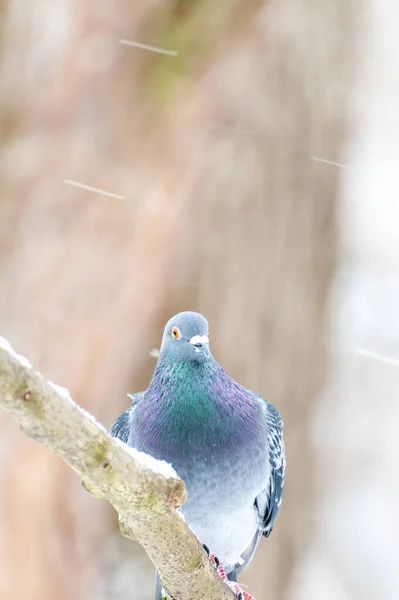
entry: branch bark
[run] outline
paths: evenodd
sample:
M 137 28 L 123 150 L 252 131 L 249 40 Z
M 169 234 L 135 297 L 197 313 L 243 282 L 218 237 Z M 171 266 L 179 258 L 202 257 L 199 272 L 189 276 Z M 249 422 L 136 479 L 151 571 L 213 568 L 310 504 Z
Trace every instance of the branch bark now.
M 149 468 L 134 457 L 117 441 L 88 413 L 79 407 L 69 396 L 68 391 L 47 381 L 31 367 L 27 360 L 14 352 L 6 340 L 0 339 L 0 408 L 10 413 L 16 419 L 25 435 L 51 448 L 81 477 L 84 488 L 98 498 L 107 500 L 120 515 L 120 527 L 124 536 L 139 541 L 160 572 L 165 589 L 173 600 L 234 600 L 234 594 L 222 580 L 207 557 L 200 543 L 176 510 L 186 500 L 186 489 L 182 480 L 164 475 Z

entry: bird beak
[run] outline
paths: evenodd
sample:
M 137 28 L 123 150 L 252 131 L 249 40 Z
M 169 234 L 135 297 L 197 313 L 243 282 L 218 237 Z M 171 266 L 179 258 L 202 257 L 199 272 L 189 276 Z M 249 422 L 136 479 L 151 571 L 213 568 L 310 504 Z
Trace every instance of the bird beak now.
M 198 335 L 194 335 L 189 341 L 193 346 L 195 346 L 196 351 L 199 352 L 202 347 L 205 346 L 209 345 L 209 337 L 206 335 L 200 336 Z

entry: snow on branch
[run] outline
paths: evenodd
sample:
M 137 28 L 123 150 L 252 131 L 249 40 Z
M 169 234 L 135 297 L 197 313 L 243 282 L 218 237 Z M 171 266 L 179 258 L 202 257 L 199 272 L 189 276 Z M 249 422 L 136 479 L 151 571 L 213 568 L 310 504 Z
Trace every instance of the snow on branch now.
M 15 352 L 7 341 L 0 337 L 0 408 L 10 413 L 20 425 L 25 435 L 52 448 L 81 477 L 84 488 L 98 498 L 107 500 L 119 514 L 121 531 L 125 536 L 136 540 L 141 544 L 160 571 L 165 589 L 173 600 L 234 600 L 234 594 L 222 580 L 206 555 L 200 543 L 176 510 L 186 499 L 185 483 L 178 478 L 170 466 L 126 447 L 111 437 L 104 428 L 88 413 L 79 407 L 70 397 L 68 390 L 45 380 L 42 375 L 34 370 L 26 359 Z

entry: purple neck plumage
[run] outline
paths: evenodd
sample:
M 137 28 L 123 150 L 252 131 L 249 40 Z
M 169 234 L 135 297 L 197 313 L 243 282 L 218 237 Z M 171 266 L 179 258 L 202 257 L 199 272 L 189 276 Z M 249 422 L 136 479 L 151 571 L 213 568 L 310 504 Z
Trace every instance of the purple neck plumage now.
M 229 377 L 219 364 L 211 356 L 207 361 L 174 362 L 167 356 L 161 355 L 149 387 L 136 410 L 136 437 L 143 440 L 143 446 L 149 451 L 150 447 L 202 448 L 208 445 L 214 447 L 240 443 L 240 439 L 249 434 L 253 430 L 258 417 L 259 405 L 255 400 L 253 395 Z

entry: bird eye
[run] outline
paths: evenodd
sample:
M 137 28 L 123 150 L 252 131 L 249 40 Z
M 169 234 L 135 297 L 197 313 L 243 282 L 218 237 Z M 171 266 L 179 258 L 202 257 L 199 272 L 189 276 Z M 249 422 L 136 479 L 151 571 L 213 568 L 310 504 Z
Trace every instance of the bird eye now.
M 181 334 L 178 328 L 177 327 L 173 327 L 171 331 L 171 334 L 172 338 L 177 339 L 179 339 L 181 336 Z

